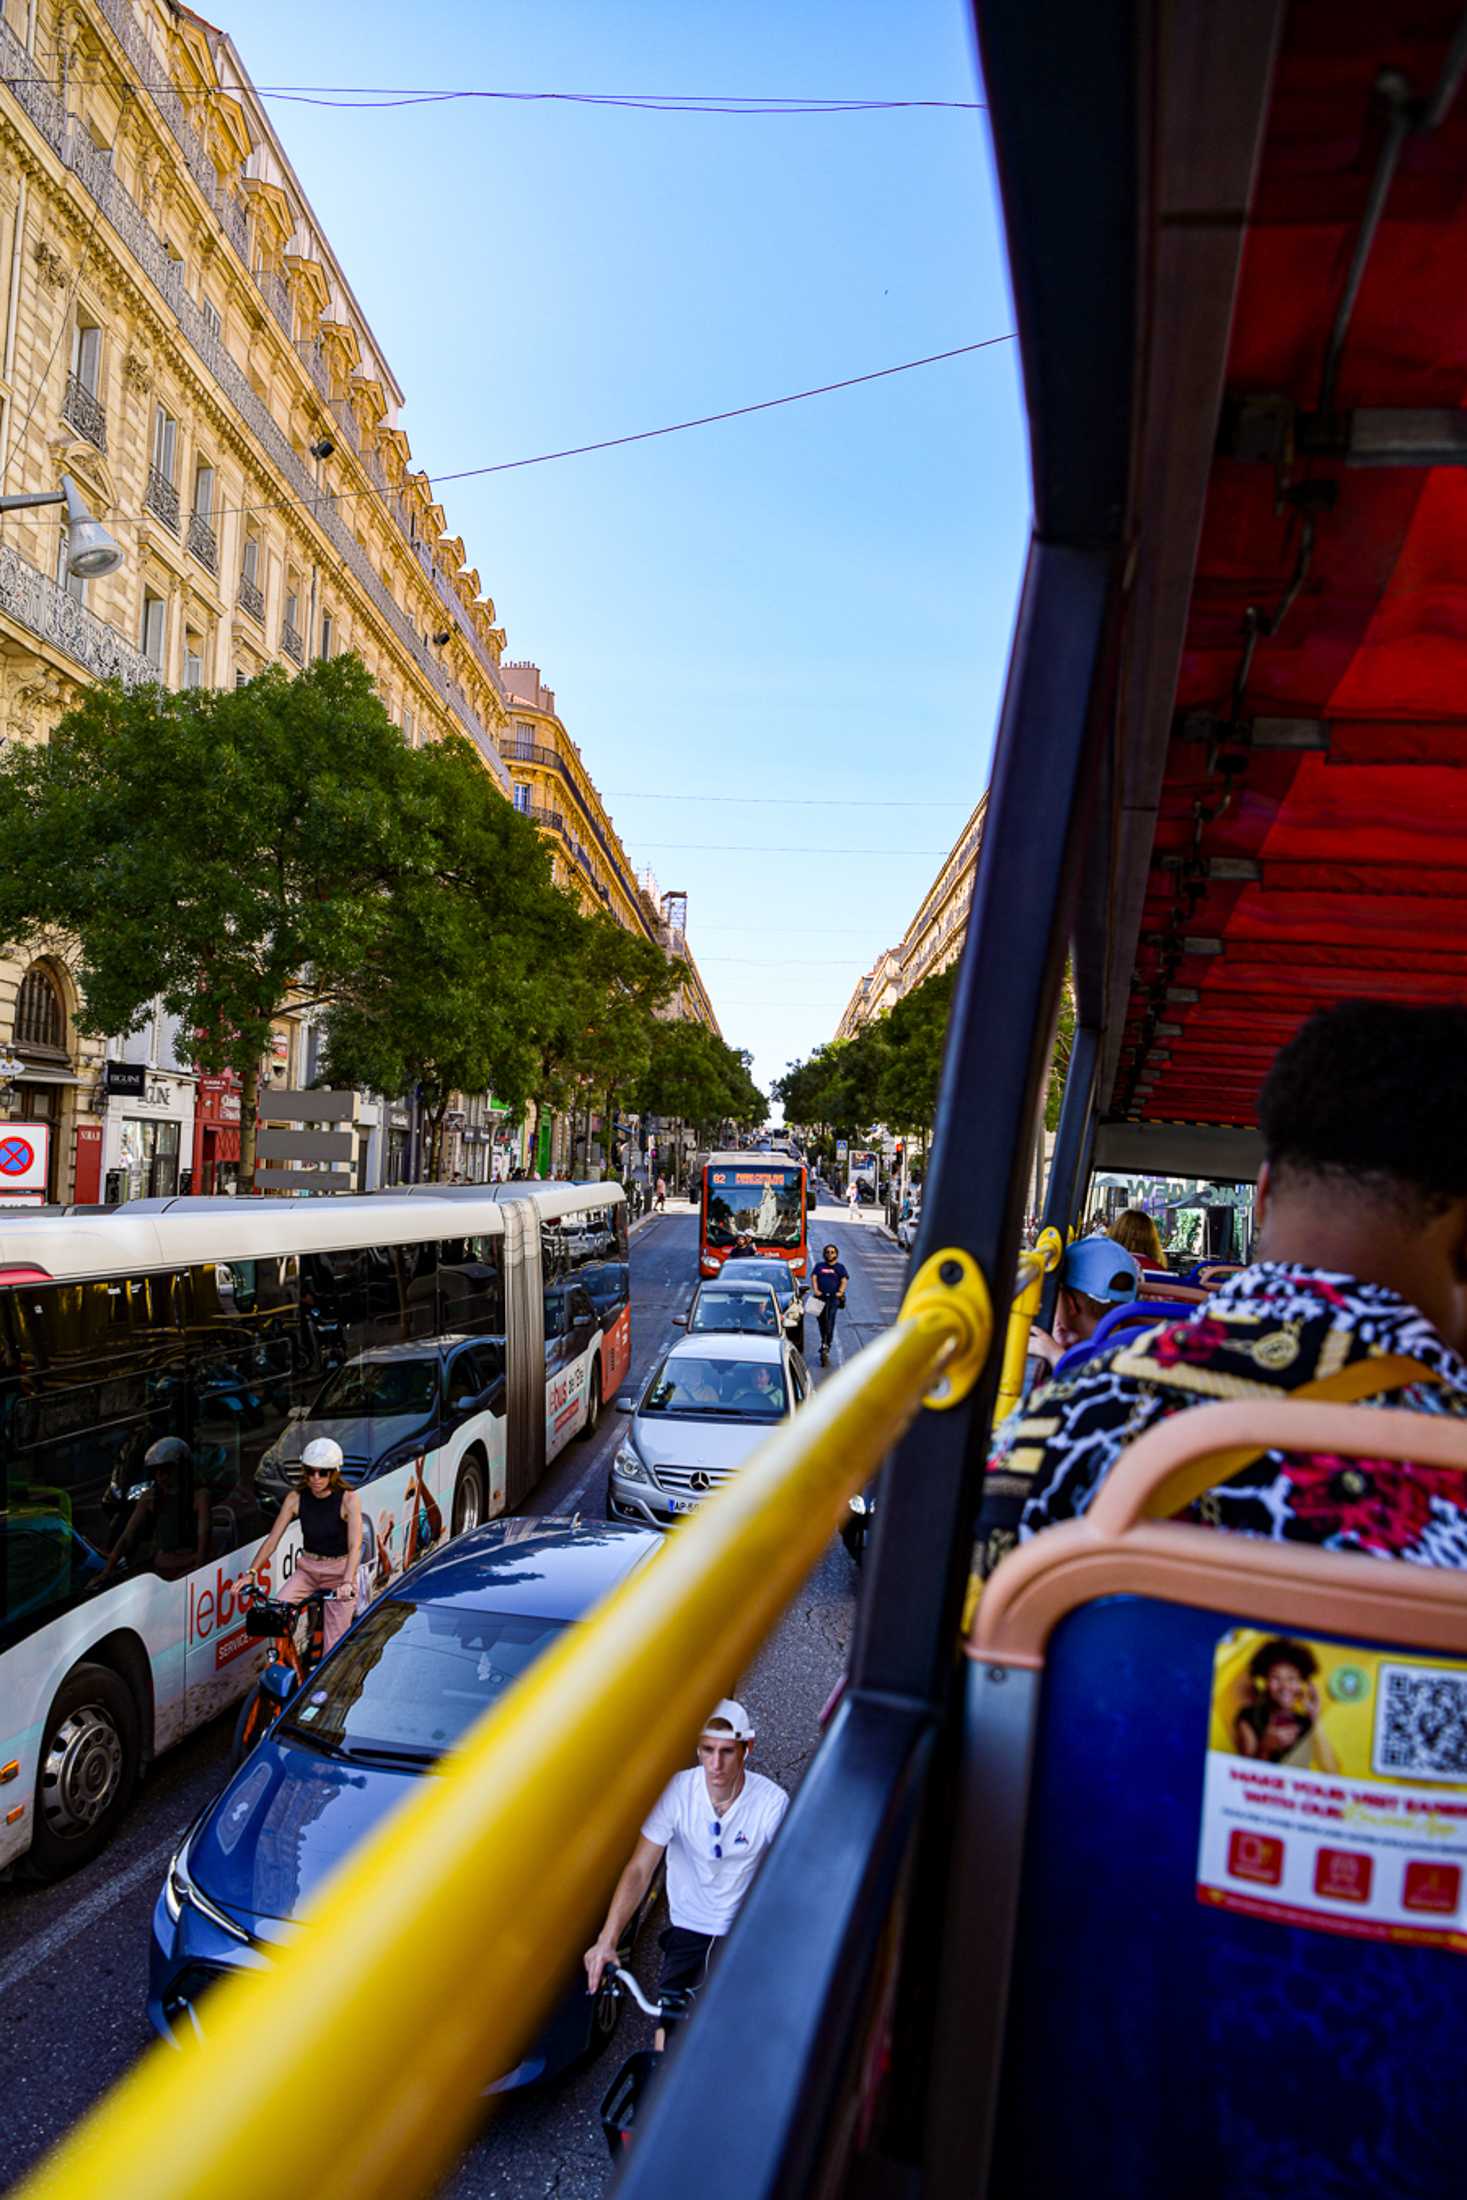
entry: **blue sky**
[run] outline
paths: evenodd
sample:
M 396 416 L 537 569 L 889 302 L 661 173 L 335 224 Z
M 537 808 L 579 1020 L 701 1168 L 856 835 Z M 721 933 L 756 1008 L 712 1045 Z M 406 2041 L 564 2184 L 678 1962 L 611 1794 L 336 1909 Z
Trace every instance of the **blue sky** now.
M 442 489 L 441 499 L 509 633 L 508 655 L 538 660 L 636 864 L 689 893 L 689 933 L 727 1038 L 752 1049 L 761 1083 L 830 1035 L 856 977 L 901 933 L 985 780 L 1030 509 L 1016 354 L 1008 345 L 880 383 L 665 440 Z M 838 379 L 1003 332 L 1012 326 L 984 115 L 936 111 L 748 118 L 484 102 L 351 114 L 273 101 L 278 130 L 403 389 L 414 458 L 433 475 L 640 429 Z M 959 0 L 754 0 L 734 11 L 705 0 L 445 0 L 410 11 L 374 0 L 255 0 L 235 16 L 216 1 L 256 83 L 944 99 L 979 97 L 967 12 Z

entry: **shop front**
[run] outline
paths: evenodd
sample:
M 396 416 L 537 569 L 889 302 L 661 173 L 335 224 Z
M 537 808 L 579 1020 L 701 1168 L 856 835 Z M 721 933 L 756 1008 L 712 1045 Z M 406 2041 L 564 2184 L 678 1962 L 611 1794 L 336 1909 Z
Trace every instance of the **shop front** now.
M 220 1073 L 200 1075 L 196 1095 L 192 1146 L 191 1179 L 186 1188 L 197 1195 L 233 1193 L 238 1187 L 241 1152 L 241 1086 L 238 1074 L 231 1070 Z
M 104 1087 L 107 1097 L 104 1145 L 105 1198 L 110 1202 L 176 1196 L 183 1167 L 190 1165 L 193 1144 L 194 1092 L 192 1080 L 152 1071 L 144 1065 L 110 1061 L 104 1065 Z

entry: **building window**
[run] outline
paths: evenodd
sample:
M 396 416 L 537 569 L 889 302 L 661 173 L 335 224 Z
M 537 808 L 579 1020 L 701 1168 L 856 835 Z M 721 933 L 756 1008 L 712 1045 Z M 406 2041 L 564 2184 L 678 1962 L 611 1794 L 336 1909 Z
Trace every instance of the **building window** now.
M 196 466 L 194 493 L 194 513 L 206 523 L 212 521 L 215 486 L 215 471 L 211 464 L 201 459 Z
M 82 436 L 103 453 L 107 449 L 106 419 L 100 397 L 102 333 L 99 324 L 84 315 L 79 315 L 73 333 L 71 365 L 62 406 L 63 416 Z
M 236 690 L 244 688 L 252 676 L 250 670 L 245 664 L 236 665 L 234 682 Z
M 141 652 L 161 679 L 162 678 L 166 643 L 166 604 L 164 599 L 150 591 L 144 592 L 140 639 Z
M 14 1044 L 27 1050 L 65 1056 L 65 1011 L 59 990 L 54 980 L 42 965 L 36 964 L 28 970 L 20 985 L 15 1006 Z
M 256 535 L 248 534 L 244 542 L 242 560 L 242 575 L 252 586 L 259 588 L 260 541 Z
M 405 706 L 402 723 L 405 742 L 410 746 L 417 746 L 416 714 L 413 710 Z
M 514 806 L 516 810 L 523 814 L 527 814 L 531 806 L 531 787 L 527 784 L 521 784 L 517 783 L 514 787 L 513 796 Z
M 319 655 L 322 660 L 328 660 L 332 657 L 335 641 L 335 622 L 332 614 L 324 610 L 321 618 Z
M 201 314 L 215 340 L 222 338 L 222 318 L 217 306 L 206 296 L 200 300 Z
M 154 473 L 170 486 L 174 485 L 177 454 L 178 422 L 160 405 L 155 407 L 152 453 L 152 466 Z
M 183 685 L 186 690 L 202 689 L 204 682 L 204 640 L 196 631 L 187 630 L 185 640 Z

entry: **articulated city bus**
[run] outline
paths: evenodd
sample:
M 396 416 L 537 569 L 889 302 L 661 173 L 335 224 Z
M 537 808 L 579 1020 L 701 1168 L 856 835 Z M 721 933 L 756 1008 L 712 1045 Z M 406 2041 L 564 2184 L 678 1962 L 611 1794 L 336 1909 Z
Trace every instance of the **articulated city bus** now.
M 621 1187 L 520 1185 L 464 1194 L 345 1197 L 309 1202 L 197 1199 L 134 1203 L 106 1214 L 11 1214 L 0 1221 L 0 1474 L 4 1535 L 0 1655 L 0 1867 L 25 1854 L 46 1875 L 68 1870 L 100 1849 L 126 1808 L 141 1764 L 244 1693 L 261 1660 L 245 1630 L 237 1590 L 314 1436 L 340 1443 L 348 1481 L 360 1490 L 374 1586 L 380 1586 L 429 1544 L 521 1503 L 566 1441 L 591 1434 L 630 1362 L 629 1268 Z M 143 1460 L 161 1437 L 184 1439 L 192 1467 L 159 1476 Z M 300 1541 L 293 1524 L 272 1564 L 276 1580 L 289 1577 Z
M 705 1276 L 716 1275 L 740 1236 L 752 1239 L 755 1252 L 787 1260 L 796 1277 L 807 1273 L 807 1171 L 804 1163 L 770 1153 L 724 1152 L 707 1155 L 700 1170 L 699 1272 Z

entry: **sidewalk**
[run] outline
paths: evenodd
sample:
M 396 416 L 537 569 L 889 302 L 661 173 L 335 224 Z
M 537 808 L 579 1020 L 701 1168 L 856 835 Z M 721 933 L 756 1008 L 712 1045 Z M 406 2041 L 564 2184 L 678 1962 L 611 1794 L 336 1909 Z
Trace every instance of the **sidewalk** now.
M 892 1244 L 898 1244 L 894 1231 L 887 1226 L 882 1209 L 865 1206 L 858 1208 L 854 1220 L 846 1203 L 842 1202 L 818 1204 L 808 1211 L 808 1227 L 813 1237 L 816 1225 L 827 1231 L 852 1230 L 871 1233 Z

